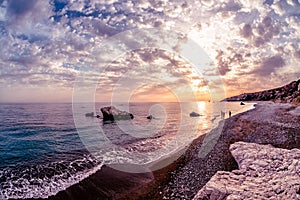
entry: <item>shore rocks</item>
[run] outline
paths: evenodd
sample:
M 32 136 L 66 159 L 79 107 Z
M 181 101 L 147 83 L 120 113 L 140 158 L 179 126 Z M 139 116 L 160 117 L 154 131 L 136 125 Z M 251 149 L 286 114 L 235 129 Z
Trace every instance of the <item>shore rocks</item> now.
M 125 111 L 122 111 L 118 109 L 113 106 L 108 106 L 100 109 L 103 115 L 103 121 L 107 121 L 124 120 L 129 120 L 134 118 L 134 116 L 132 114 Z
M 286 150 L 288 149 L 275 148 L 270 145 L 262 145 L 253 143 L 237 142 L 230 146 L 230 151 L 237 162 L 240 169 L 230 172 L 222 171 L 218 171 L 197 194 L 194 198 L 194 200 L 211 199 L 284 199 L 289 200 L 296 199 L 300 199 L 300 150 L 298 149 Z
M 252 93 L 248 93 L 242 94 L 228 98 L 224 99 L 224 101 L 273 101 L 279 103 L 292 103 L 298 105 L 300 105 L 300 79 L 296 81 L 294 81 L 284 86 L 278 88 Z

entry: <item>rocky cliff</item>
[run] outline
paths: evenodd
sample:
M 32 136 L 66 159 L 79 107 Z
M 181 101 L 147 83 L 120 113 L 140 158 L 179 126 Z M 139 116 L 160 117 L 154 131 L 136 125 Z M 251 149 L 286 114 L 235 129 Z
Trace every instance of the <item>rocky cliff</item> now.
M 215 200 L 220 199 L 284 199 L 289 200 L 300 199 L 300 150 L 298 149 L 286 150 L 288 149 L 275 148 L 270 145 L 261 145 L 253 143 L 237 142 L 230 146 L 230 151 L 237 162 L 240 170 L 233 170 L 232 172 L 218 171 L 211 179 L 197 194 L 194 198 L 194 200 L 207 199 Z
M 296 81 L 294 81 L 284 86 L 278 88 L 252 93 L 247 93 L 239 95 L 224 99 L 224 101 L 271 101 L 283 103 L 291 103 L 299 105 L 300 103 L 300 79 Z

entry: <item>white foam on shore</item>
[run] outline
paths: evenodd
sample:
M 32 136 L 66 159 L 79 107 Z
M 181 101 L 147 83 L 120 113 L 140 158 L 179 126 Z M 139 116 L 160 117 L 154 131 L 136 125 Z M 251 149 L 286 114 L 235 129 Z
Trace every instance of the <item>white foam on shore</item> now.
M 188 134 L 190 129 L 187 128 L 179 133 L 172 135 L 172 133 L 166 134 L 156 138 L 149 138 L 145 140 L 135 142 L 123 148 L 122 151 L 114 150 L 107 151 L 107 149 L 103 152 L 99 151 L 99 159 L 96 161 L 90 156 L 72 162 L 78 164 L 83 163 L 81 170 L 73 172 L 71 164 L 62 170 L 56 171 L 55 175 L 47 177 L 42 177 L 38 176 L 32 177 L 28 177 L 31 173 L 25 170 L 29 169 L 20 167 L 20 169 L 16 175 L 17 170 L 8 169 L 0 170 L 0 180 L 4 182 L 0 182 L 0 199 L 7 199 L 11 198 L 15 199 L 34 198 L 46 198 L 66 189 L 95 173 L 103 167 L 103 161 L 107 164 L 114 164 L 131 163 L 139 165 L 140 164 L 149 164 L 163 159 L 178 152 L 188 146 L 191 142 L 202 134 L 205 134 L 218 125 L 220 120 L 219 111 L 218 109 L 216 113 L 203 117 L 207 117 L 207 121 L 212 122 L 208 128 L 195 131 L 195 134 Z M 234 115 L 254 108 L 254 104 L 250 104 L 240 107 L 238 111 L 233 113 Z M 89 169 L 84 167 L 89 160 L 93 163 L 98 163 Z M 38 167 L 40 170 L 52 168 L 47 165 Z M 191 120 L 195 120 L 188 116 L 187 119 Z
M 86 162 L 96 163 L 90 155 L 86 157 L 69 163 L 67 170 L 59 171 L 53 176 L 49 177 L 45 176 L 40 178 L 41 177 L 32 177 L 30 173 L 28 178 L 29 171 L 32 170 L 27 168 L 22 171 L 17 172 L 10 169 L 5 169 L 0 171 L 0 179 L 5 179 L 6 181 L 1 183 L 1 188 L 0 195 L 1 199 L 15 199 L 38 198 L 47 198 L 60 192 L 88 177 L 96 172 L 102 168 L 103 164 L 99 163 L 89 169 L 84 169 L 80 171 L 74 173 L 71 165 L 75 163 L 78 167 L 83 163 L 88 163 Z M 50 166 L 40 166 L 34 169 L 44 169 Z

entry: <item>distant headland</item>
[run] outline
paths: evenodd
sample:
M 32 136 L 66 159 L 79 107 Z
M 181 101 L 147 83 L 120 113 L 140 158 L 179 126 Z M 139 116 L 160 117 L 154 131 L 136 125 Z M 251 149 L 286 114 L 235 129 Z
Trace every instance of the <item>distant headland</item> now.
M 273 101 L 277 103 L 291 103 L 296 105 L 300 105 L 300 79 L 299 79 L 281 87 L 280 87 L 273 89 L 251 93 L 246 93 L 231 97 L 225 99 L 222 101 Z

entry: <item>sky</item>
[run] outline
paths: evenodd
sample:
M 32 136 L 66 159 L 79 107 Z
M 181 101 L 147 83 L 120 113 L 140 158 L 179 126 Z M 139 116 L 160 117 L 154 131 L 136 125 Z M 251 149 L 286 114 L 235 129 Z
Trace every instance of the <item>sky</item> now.
M 300 3 L 296 0 L 189 0 L 185 1 L 149 0 L 78 0 L 0 0 L 0 102 L 45 102 L 100 101 L 177 101 L 216 100 L 246 92 L 253 92 L 278 87 L 300 78 Z

